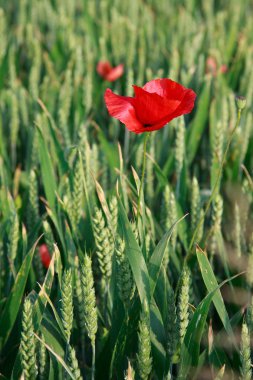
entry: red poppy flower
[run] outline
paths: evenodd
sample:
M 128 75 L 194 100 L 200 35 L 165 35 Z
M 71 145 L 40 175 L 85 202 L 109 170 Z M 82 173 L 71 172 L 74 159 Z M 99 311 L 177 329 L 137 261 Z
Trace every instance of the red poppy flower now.
M 45 268 L 48 268 L 50 264 L 51 258 L 48 248 L 46 244 L 41 244 L 43 245 L 39 246 L 39 252 L 41 260 L 42 263 Z
M 194 106 L 196 95 L 194 91 L 186 88 L 181 85 L 180 84 L 169 79 L 155 79 L 145 84 L 143 88 L 133 85 L 135 96 L 133 97 L 128 97 L 116 95 L 109 89 L 106 90 L 104 95 L 105 101 L 109 114 L 119 120 L 131 131 L 137 134 L 160 129 L 173 119 L 180 116 L 191 112 Z
M 97 65 L 97 71 L 100 76 L 104 79 L 110 82 L 112 82 L 116 80 L 122 76 L 124 71 L 124 66 L 123 64 L 119 64 L 119 65 L 113 68 L 109 62 L 107 61 L 100 61 Z

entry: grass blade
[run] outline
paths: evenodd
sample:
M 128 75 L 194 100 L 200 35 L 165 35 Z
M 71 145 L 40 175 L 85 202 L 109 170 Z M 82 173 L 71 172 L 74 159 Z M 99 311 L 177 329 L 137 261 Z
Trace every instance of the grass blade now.
M 143 256 L 141 250 L 136 241 L 129 222 L 125 211 L 121 201 L 119 198 L 119 229 L 125 241 L 126 247 L 126 251 L 127 255 L 133 274 L 135 282 L 137 287 L 141 302 L 142 303 L 146 301 L 150 302 L 150 287 L 148 270 Z
M 197 247 L 196 250 L 197 257 L 203 280 L 205 284 L 208 291 L 211 292 L 217 289 L 218 283 L 214 274 L 211 266 L 207 257 L 206 253 L 199 248 L 201 247 Z M 213 301 L 216 309 L 219 315 L 225 329 L 228 334 L 234 335 L 227 311 L 225 307 L 223 299 L 219 290 L 213 295 Z
M 18 273 L 14 284 L 8 298 L 0 320 L 0 325 L 5 327 L 0 330 L 0 337 L 2 345 L 5 344 L 11 332 L 17 317 L 24 292 L 30 268 L 35 250 L 36 247 L 40 239 L 39 237 L 29 252 L 24 259 L 21 267 Z
M 187 164 L 190 165 L 194 158 L 196 154 L 207 120 L 208 116 L 208 112 L 210 100 L 210 94 L 211 82 L 209 78 L 204 85 L 204 87 L 199 97 L 198 108 L 195 116 L 193 120 L 188 129 L 186 137 L 187 157 Z
M 151 257 L 148 265 L 150 280 L 150 288 L 151 296 L 153 295 L 159 275 L 161 269 L 163 257 L 169 241 L 173 232 L 173 231 L 177 224 L 181 222 L 188 214 L 186 214 L 172 225 L 168 232 L 166 232 L 155 248 L 155 249 Z
M 56 193 L 57 189 L 53 166 L 52 165 L 52 161 L 51 161 L 44 137 L 40 128 L 38 127 L 37 129 L 38 133 L 39 151 L 39 155 L 41 168 L 42 180 L 47 200 L 49 204 L 51 209 L 53 210 L 55 209 Z
M 204 330 L 207 317 L 211 302 L 221 287 L 228 282 L 239 276 L 240 275 L 236 275 L 224 281 L 214 289 L 208 293 L 208 294 L 202 301 L 197 308 L 191 320 L 187 329 L 182 348 L 181 354 L 181 358 L 180 373 L 178 379 L 181 380 L 186 379 L 188 374 L 192 367 L 197 367 L 199 359 L 200 343 Z

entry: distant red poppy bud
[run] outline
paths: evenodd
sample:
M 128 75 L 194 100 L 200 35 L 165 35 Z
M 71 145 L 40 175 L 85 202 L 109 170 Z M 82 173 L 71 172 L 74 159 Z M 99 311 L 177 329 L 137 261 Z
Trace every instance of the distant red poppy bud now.
M 223 75 L 224 74 L 228 71 L 228 68 L 226 64 L 222 64 L 220 67 L 220 71 Z
M 97 73 L 104 79 L 110 82 L 112 82 L 116 80 L 122 76 L 124 71 L 124 66 L 123 64 L 119 64 L 119 65 L 113 68 L 111 65 L 108 61 L 100 61 L 97 65 Z
M 217 70 L 217 66 L 216 59 L 212 57 L 208 57 L 206 61 L 206 71 L 209 73 L 214 74 L 212 75 L 216 76 Z
M 51 258 L 48 248 L 46 244 L 41 244 L 43 245 L 39 246 L 39 252 L 41 260 L 42 263 L 45 268 L 48 268 L 50 264 Z
M 162 128 L 173 119 L 180 116 L 191 112 L 194 106 L 196 95 L 194 91 L 186 88 L 181 85 L 180 84 L 169 79 L 156 79 L 146 83 L 143 88 L 133 85 L 135 96 L 131 97 L 120 96 L 113 93 L 110 89 L 106 89 L 104 97 L 109 114 L 113 117 L 121 121 L 125 125 L 127 129 L 137 134 L 150 131 L 158 130 Z

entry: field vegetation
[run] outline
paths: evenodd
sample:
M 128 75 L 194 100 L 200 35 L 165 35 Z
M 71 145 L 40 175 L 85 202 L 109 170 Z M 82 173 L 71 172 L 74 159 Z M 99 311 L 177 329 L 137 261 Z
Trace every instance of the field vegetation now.
M 252 379 L 251 346 L 253 330 L 253 182 L 252 178 L 253 162 L 253 5 L 251 0 L 100 0 L 0 0 L 0 374 L 1 379 L 93 379 L 159 380 L 212 379 Z M 194 91 L 197 96 L 192 112 L 174 119 L 160 130 L 135 134 L 108 113 L 104 99 L 105 90 L 109 88 L 119 95 L 133 96 L 133 85 L 142 86 L 155 78 L 169 78 Z M 117 67 L 116 73 L 107 76 L 112 67 Z M 107 61 L 106 69 L 97 65 Z

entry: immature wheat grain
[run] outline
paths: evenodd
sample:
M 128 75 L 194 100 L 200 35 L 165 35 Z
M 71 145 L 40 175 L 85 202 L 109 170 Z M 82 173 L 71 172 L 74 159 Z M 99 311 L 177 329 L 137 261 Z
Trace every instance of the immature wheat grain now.
M 241 220 L 239 207 L 237 203 L 235 205 L 234 215 L 235 219 L 234 230 L 235 233 L 234 238 L 234 242 L 236 250 L 236 253 L 238 257 L 241 257 L 242 252 L 241 251 Z
M 82 378 L 81 374 L 78 363 L 76 356 L 75 349 L 73 347 L 69 347 L 69 358 L 70 368 L 75 380 L 83 380 L 83 376 Z
M 240 162 L 243 163 L 248 149 L 249 141 L 250 136 L 252 131 L 252 114 L 250 111 L 248 114 L 247 112 L 246 118 L 244 130 L 242 131 L 243 135 L 242 143 L 241 148 L 241 153 Z
M 0 34 L 2 37 L 0 41 L 0 61 L 2 61 L 2 59 L 5 53 L 7 44 L 7 22 L 5 13 L 3 9 L 1 7 L 0 10 Z
M 246 275 L 247 281 L 250 287 L 252 288 L 253 284 L 253 233 L 252 233 L 249 245 L 248 253 L 249 251 L 248 258 L 248 262 Z
M 97 311 L 95 294 L 94 287 L 94 283 L 92 271 L 92 264 L 91 260 L 87 254 L 85 254 L 83 263 L 81 266 L 81 280 L 83 296 L 84 308 L 84 314 L 83 316 L 87 333 L 93 345 L 95 344 L 95 339 L 97 331 Z
M 73 322 L 73 303 L 72 278 L 72 274 L 71 269 L 69 269 L 64 271 L 63 278 L 62 277 L 61 295 L 62 299 L 61 300 L 61 313 L 63 325 L 66 335 L 68 344 L 70 340 L 70 339 Z
M 191 232 L 193 233 L 196 228 L 200 217 L 201 203 L 199 186 L 198 181 L 196 177 L 193 177 L 192 182 L 191 202 Z
M 134 235 L 135 239 L 138 244 L 140 244 L 139 234 L 137 226 L 135 221 L 133 221 L 129 224 L 131 224 L 131 228 Z
M 77 314 L 77 319 L 78 325 L 80 332 L 80 339 L 83 351 L 84 353 L 84 348 L 85 328 L 85 321 L 83 317 L 84 313 L 84 304 L 82 288 L 79 269 L 78 261 L 76 258 L 76 265 L 74 271 L 74 285 L 75 283 L 74 290 L 75 296 L 74 301 L 75 301 L 74 305 L 76 306 Z
M 175 302 L 174 292 L 172 288 L 170 288 L 168 292 L 167 302 L 168 306 L 168 310 L 167 333 L 167 350 L 170 362 L 175 350 L 177 342 L 177 318 Z
M 39 380 L 46 380 L 48 377 L 48 373 L 47 362 L 48 358 L 47 357 L 47 353 L 45 345 L 39 341 L 38 342 L 37 358 L 38 370 L 38 376 Z M 44 342 L 45 342 L 44 338 L 45 337 L 41 336 L 41 340 Z
M 178 308 L 178 316 L 179 332 L 179 336 L 180 344 L 182 345 L 187 328 L 189 321 L 189 294 L 190 274 L 189 270 L 186 266 L 183 270 L 181 281 L 181 286 L 179 295 Z
M 9 53 L 8 68 L 8 74 L 9 78 L 10 88 L 15 89 L 17 85 L 17 78 L 15 60 L 15 50 L 14 45 L 11 45 Z
M 28 102 L 28 94 L 26 89 L 22 87 L 20 87 L 19 92 L 19 97 L 18 95 L 19 101 L 19 111 L 20 113 L 23 126 L 27 127 L 29 122 Z
M 128 260 L 126 256 L 124 240 L 118 238 L 116 244 L 116 252 L 115 250 L 116 255 L 117 267 L 117 284 L 119 289 L 120 295 L 126 309 L 126 311 L 133 297 L 135 290 L 135 285 L 130 265 Z
M 181 172 L 182 170 L 185 153 L 185 124 L 183 116 L 181 116 L 181 117 L 177 119 L 176 133 L 175 148 L 175 160 L 177 179 L 177 180 L 179 184 Z
M 39 96 L 39 89 L 41 70 L 41 48 L 39 43 L 34 42 L 31 47 L 33 57 L 33 61 L 29 77 L 29 92 L 33 99 L 36 100 Z
M 26 298 L 24 304 L 23 314 L 22 319 L 22 328 L 20 348 L 21 358 L 21 363 L 25 379 L 30 380 L 35 380 L 37 374 L 36 359 L 35 349 L 36 349 L 35 341 L 34 337 L 33 320 L 32 321 L 33 310 L 31 302 L 28 298 Z
M 240 352 L 241 358 L 241 379 L 244 380 L 250 380 L 252 375 L 251 362 L 250 338 L 248 327 L 245 321 L 244 321 L 242 326 L 241 339 L 241 348 Z
M 253 298 L 251 295 L 249 302 L 249 304 L 247 308 L 246 317 L 246 321 L 250 334 L 253 332 Z
M 169 201 L 169 207 L 167 211 L 166 225 L 166 229 L 169 230 L 172 226 L 177 220 L 177 210 L 175 196 L 173 192 L 171 191 L 170 190 Z M 170 243 L 174 251 L 176 245 L 177 233 L 177 227 L 174 227 L 171 238 Z
M 38 221 L 39 217 L 39 213 L 38 194 L 38 185 L 35 171 L 31 169 L 30 176 L 29 186 L 28 205 L 27 222 L 29 231 L 33 231 L 32 230 Z
M 14 262 L 15 258 L 16 258 L 18 246 L 19 236 L 19 221 L 17 213 L 15 213 L 12 218 L 12 222 L 10 230 L 9 239 L 9 253 L 8 255 L 11 261 Z
M 76 232 L 82 213 L 82 203 L 84 191 L 83 190 L 82 172 L 82 168 L 80 160 L 77 154 L 74 170 L 74 183 L 73 188 L 72 199 L 73 219 L 73 228 Z
M 99 266 L 101 272 L 104 277 L 108 279 L 111 277 L 112 265 L 112 257 L 114 249 L 114 245 L 111 239 L 111 236 L 109 228 L 105 226 L 105 220 L 103 214 L 101 210 L 95 207 L 95 215 L 93 219 L 94 231 L 95 240 L 96 244 L 96 253 L 98 258 Z
M 66 146 L 70 146 L 71 141 L 70 138 L 70 132 L 68 126 L 68 122 L 70 111 L 72 96 L 72 74 L 71 69 L 67 69 L 65 75 L 65 79 L 63 84 L 60 89 L 59 99 L 58 116 L 60 128 L 64 138 L 64 142 Z
M 116 231 L 117 233 L 118 217 L 118 204 L 116 196 L 113 196 L 109 204 L 109 208 L 111 215 L 111 222 L 112 232 L 115 237 Z
M 216 236 L 219 233 L 221 233 L 221 227 L 223 211 L 223 201 L 222 197 L 218 194 L 215 198 L 213 202 L 212 213 L 211 217 L 212 221 L 212 228 L 211 226 L 212 232 L 212 236 L 211 240 L 210 253 L 212 257 L 215 253 L 217 247 Z
M 92 173 L 95 179 L 99 178 L 98 177 L 99 169 L 100 167 L 99 162 L 99 152 L 98 145 L 95 143 L 92 144 L 91 153 L 91 163 Z
M 146 312 L 142 312 L 139 323 L 138 342 L 138 346 L 137 363 L 138 373 L 141 380 L 147 380 L 151 372 L 152 368 L 151 346 L 150 331 L 150 323 L 149 318 Z
M 10 105 L 10 110 L 11 114 L 10 116 L 11 120 L 10 121 L 10 133 L 11 153 L 12 163 L 14 167 L 16 164 L 16 151 L 18 136 L 20 124 L 19 114 L 18 105 L 18 101 L 17 97 L 16 92 L 12 91 L 14 92 L 10 92 L 10 97 L 9 101 Z

